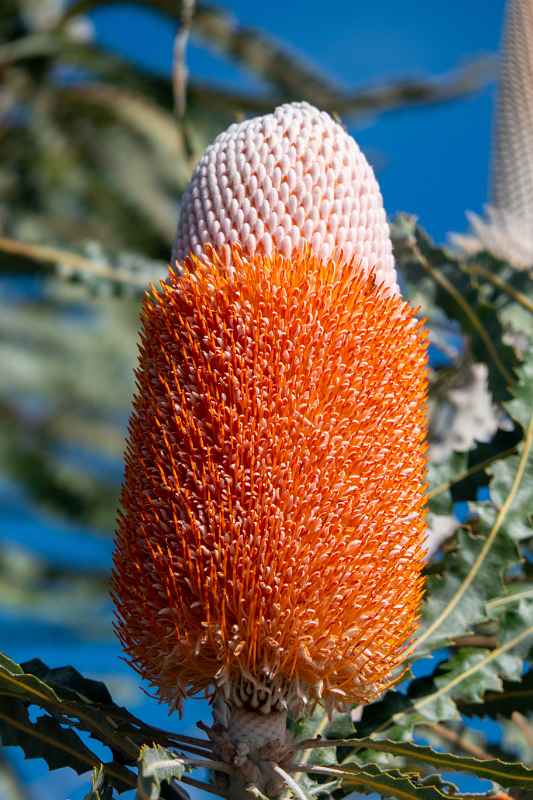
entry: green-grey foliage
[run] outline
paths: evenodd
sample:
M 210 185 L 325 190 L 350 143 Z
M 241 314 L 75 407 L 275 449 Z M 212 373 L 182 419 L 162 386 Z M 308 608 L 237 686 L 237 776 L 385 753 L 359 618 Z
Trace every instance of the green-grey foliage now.
M 525 674 L 520 682 L 512 681 L 504 681 L 500 691 L 486 691 L 480 702 L 475 702 L 460 704 L 462 713 L 473 716 L 510 717 L 514 712 L 518 711 L 523 714 L 533 713 L 533 670 Z
M 183 760 L 178 758 L 172 753 L 157 745 L 151 748 L 143 747 L 140 752 L 136 794 L 137 800 L 159 800 L 163 783 L 182 778 L 185 771 L 185 764 Z

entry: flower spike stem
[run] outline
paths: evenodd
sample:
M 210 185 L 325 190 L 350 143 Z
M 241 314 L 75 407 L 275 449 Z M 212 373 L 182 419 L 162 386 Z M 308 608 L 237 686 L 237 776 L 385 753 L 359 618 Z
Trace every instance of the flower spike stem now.
M 225 764 L 224 775 L 217 774 L 218 781 L 225 784 L 225 788 L 231 800 L 242 800 L 250 797 L 249 787 L 254 786 L 260 793 L 264 793 L 270 798 L 277 797 L 283 791 L 286 781 L 276 768 L 279 764 L 288 765 L 292 756 L 293 746 L 287 731 L 287 711 L 264 713 L 249 709 L 228 707 L 218 695 L 215 702 L 215 725 L 207 731 L 213 742 L 215 754 Z

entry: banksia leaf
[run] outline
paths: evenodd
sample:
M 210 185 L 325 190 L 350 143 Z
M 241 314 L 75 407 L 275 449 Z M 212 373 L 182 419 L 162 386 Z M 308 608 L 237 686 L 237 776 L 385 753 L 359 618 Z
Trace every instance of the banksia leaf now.
M 139 755 L 139 764 L 136 800 L 158 800 L 161 796 L 162 784 L 181 778 L 185 770 L 185 765 L 182 759 L 177 758 L 175 754 L 155 744 L 153 748 L 145 747 L 141 748 Z
M 384 752 L 392 755 L 406 758 L 409 764 L 418 761 L 444 771 L 472 773 L 481 778 L 485 778 L 508 787 L 515 786 L 533 786 L 533 771 L 520 762 L 511 763 L 496 759 L 480 759 L 475 757 L 439 752 L 427 746 L 423 746 L 409 742 L 399 742 L 392 740 L 377 741 L 369 739 L 352 739 L 338 740 L 335 745 L 345 747 L 351 747 L 354 754 L 366 750 L 378 752 Z M 325 741 L 314 740 L 306 743 L 311 749 L 322 748 L 332 744 Z M 347 765 L 347 759 L 344 759 L 343 766 Z
M 405 640 L 414 632 L 421 589 L 420 571 L 424 555 L 423 499 L 426 371 L 426 339 L 410 308 L 397 296 L 389 296 L 359 269 L 340 270 L 334 261 L 322 262 L 309 251 L 286 258 L 280 255 L 247 257 L 233 247 L 229 269 L 213 250 L 206 251 L 207 263 L 194 257 L 185 262 L 183 276 L 174 275 L 145 301 L 138 383 L 126 458 L 126 475 L 115 561 L 114 587 L 120 618 L 119 633 L 133 663 L 167 701 L 177 703 L 187 695 L 219 685 L 233 704 L 267 708 L 300 707 L 307 699 L 362 702 L 379 695 L 401 659 Z
M 50 770 L 54 770 L 69 767 L 81 775 L 99 763 L 99 759 L 83 742 L 76 732 L 70 727 L 64 727 L 57 718 L 44 714 L 34 719 L 30 714 L 27 704 L 20 700 L 0 695 L 0 740 L 3 747 L 20 747 L 26 759 L 43 759 Z M 128 781 L 129 775 L 127 770 L 117 765 L 112 770 L 114 783 L 121 792 L 131 788 Z

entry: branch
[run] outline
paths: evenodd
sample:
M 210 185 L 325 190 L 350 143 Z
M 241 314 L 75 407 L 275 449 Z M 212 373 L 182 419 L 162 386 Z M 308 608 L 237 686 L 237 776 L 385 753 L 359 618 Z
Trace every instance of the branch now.
M 533 313 L 533 301 L 523 293 L 517 290 L 500 277 L 484 267 L 478 264 L 473 264 L 466 267 L 467 272 L 472 275 L 477 275 L 481 276 L 498 288 L 507 294 L 516 302 L 524 307 L 528 311 Z
M 326 96 L 334 90 L 334 85 L 315 68 L 260 31 L 239 25 L 231 14 L 224 9 L 199 2 L 191 22 L 191 31 L 193 35 L 248 70 L 255 73 L 272 85 L 282 94 L 302 98 L 320 97 L 322 93 Z M 135 4 L 155 9 L 174 20 L 181 21 L 184 7 L 191 0 L 134 0 Z M 64 29 L 65 24 L 76 15 L 85 14 L 104 4 L 109 6 L 122 0 L 78 0 L 69 5 L 58 24 L 58 29 Z
M 512 721 L 520 731 L 524 737 L 529 747 L 533 748 L 533 728 L 525 717 L 520 712 L 516 711 L 512 713 L 511 719 Z
M 438 723 L 431 725 L 423 725 L 419 727 L 425 728 L 435 734 L 441 739 L 454 745 L 459 749 L 481 760 L 490 760 L 491 756 L 484 750 L 469 740 L 463 735 L 444 726 Z
M 488 635 L 466 635 L 464 636 L 453 639 L 450 644 L 454 647 L 477 647 L 487 649 L 495 649 L 498 645 L 498 641 L 496 636 Z
M 181 6 L 181 14 L 180 27 L 176 34 L 174 43 L 173 58 L 172 81 L 176 116 L 180 119 L 184 117 L 186 106 L 186 94 L 188 74 L 185 58 L 187 45 L 190 34 L 191 26 L 195 9 L 195 0 L 183 0 Z
M 229 796 L 225 791 L 205 782 L 192 778 L 186 775 L 184 775 L 180 778 L 180 782 L 191 786 L 220 797 L 226 798 Z
M 434 106 L 462 99 L 479 91 L 496 77 L 495 58 L 485 57 L 445 75 L 427 78 L 407 78 L 395 80 L 381 86 L 355 89 L 346 93 L 339 89 L 305 95 L 306 99 L 328 112 L 351 117 L 397 111 L 407 107 Z M 255 95 L 233 91 L 224 87 L 192 80 L 188 87 L 188 94 L 198 103 L 210 108 L 223 110 L 234 109 L 254 115 L 267 113 L 280 104 L 304 96 L 296 91 L 283 94 Z
M 147 289 L 148 281 L 125 269 L 98 262 L 76 253 L 45 245 L 25 243 L 19 240 L 4 237 L 0 237 L 0 252 L 28 259 L 41 265 L 58 266 L 81 273 L 91 278 L 100 278 L 111 281 L 112 283 L 139 289 Z
M 478 59 L 448 74 L 431 78 L 404 78 L 379 86 L 355 89 L 347 92 L 305 70 L 296 70 L 293 61 L 288 62 L 288 55 L 276 52 L 279 61 L 275 75 L 265 74 L 265 78 L 274 88 L 273 92 L 260 96 L 232 91 L 221 86 L 196 82 L 190 82 L 187 91 L 191 98 L 211 109 L 238 110 L 252 114 L 266 113 L 280 103 L 303 98 L 329 112 L 349 116 L 398 110 L 407 107 L 447 103 L 475 93 L 496 77 L 496 59 L 490 56 Z M 105 71 L 112 67 L 115 72 L 122 60 L 90 45 L 74 43 L 58 32 L 33 34 L 0 46 L 0 66 L 35 57 L 60 57 L 81 64 L 90 56 L 97 66 L 99 58 Z M 197 8 L 191 23 L 192 31 L 201 13 Z M 178 57 L 186 41 L 183 37 L 178 43 Z M 278 74 L 279 64 L 283 64 L 284 82 Z M 71 17 L 78 4 L 68 8 L 67 17 Z M 183 71 L 178 77 L 178 95 L 183 77 Z
M 371 111 L 378 112 L 394 110 L 408 106 L 431 105 L 446 103 L 473 94 L 495 78 L 496 72 L 496 58 L 488 56 L 474 61 L 444 76 L 425 79 L 401 79 L 380 87 L 357 90 L 338 100 L 332 109 L 341 114 L 367 113 Z
M 467 469 L 458 472 L 452 480 L 440 484 L 436 486 L 427 493 L 427 500 L 431 499 L 449 490 L 455 484 L 483 470 L 498 460 L 506 458 L 511 455 L 516 454 L 517 447 L 513 446 L 503 451 L 501 451 Z

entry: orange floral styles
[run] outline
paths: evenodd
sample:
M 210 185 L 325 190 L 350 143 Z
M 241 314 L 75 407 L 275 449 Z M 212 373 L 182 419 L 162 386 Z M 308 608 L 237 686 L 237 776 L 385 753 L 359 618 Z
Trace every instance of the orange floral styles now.
M 136 394 L 126 453 L 126 469 L 114 562 L 113 591 L 118 613 L 118 633 L 134 668 L 153 685 L 161 699 L 177 706 L 189 695 L 219 690 L 231 708 L 299 713 L 306 702 L 321 702 L 330 707 L 373 700 L 391 683 L 417 624 L 425 550 L 424 496 L 426 412 L 426 335 L 412 308 L 352 261 L 349 269 L 333 260 L 323 262 L 307 247 L 286 258 L 278 253 L 245 255 L 236 245 L 223 257 L 208 246 L 200 259 L 194 256 L 145 298 Z

